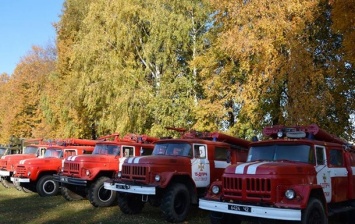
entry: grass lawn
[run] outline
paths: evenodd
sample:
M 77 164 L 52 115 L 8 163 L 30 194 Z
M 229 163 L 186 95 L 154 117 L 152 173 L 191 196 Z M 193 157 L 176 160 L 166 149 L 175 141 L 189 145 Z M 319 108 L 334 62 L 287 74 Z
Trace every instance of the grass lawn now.
M 0 223 L 13 224 L 72 224 L 118 224 L 151 224 L 168 223 L 161 216 L 160 209 L 146 204 L 141 214 L 135 215 L 125 215 L 121 213 L 118 206 L 103 208 L 96 208 L 92 206 L 88 200 L 75 201 L 71 202 L 67 201 L 60 195 L 52 197 L 41 197 L 36 193 L 26 193 L 19 191 L 14 188 L 4 188 L 0 183 Z M 204 224 L 209 223 L 208 213 L 195 207 L 193 207 L 188 218 L 184 223 L 199 224 Z
M 92 206 L 88 200 L 83 200 L 70 202 L 65 200 L 61 195 L 50 197 L 41 197 L 36 193 L 25 193 L 14 188 L 4 188 L 0 183 L 0 224 L 119 224 L 155 224 L 168 223 L 161 216 L 160 209 L 150 206 L 147 202 L 141 214 L 135 215 L 125 215 L 120 211 L 118 206 L 114 206 L 105 208 L 96 208 Z M 210 223 L 207 211 L 201 210 L 196 206 L 191 208 L 190 213 L 187 220 L 181 224 L 205 224 Z M 340 224 L 345 223 L 342 216 L 333 217 L 329 220 L 329 224 Z M 243 224 L 250 224 L 250 222 L 243 222 Z M 285 222 L 289 224 L 293 222 Z

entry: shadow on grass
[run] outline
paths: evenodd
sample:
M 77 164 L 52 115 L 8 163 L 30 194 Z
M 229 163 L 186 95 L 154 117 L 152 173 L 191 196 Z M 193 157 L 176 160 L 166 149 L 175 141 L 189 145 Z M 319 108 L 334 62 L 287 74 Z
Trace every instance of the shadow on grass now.
M 159 208 L 153 207 L 148 204 L 146 204 L 141 213 L 136 215 L 126 215 L 122 213 L 117 205 L 112 207 L 98 208 L 93 207 L 88 200 L 75 201 L 71 202 L 67 201 L 60 195 L 52 197 L 41 197 L 36 193 L 26 193 L 18 191 L 14 188 L 6 189 L 0 183 L 0 224 L 4 223 L 9 224 L 69 224 L 73 223 L 78 224 L 133 224 L 153 224 L 168 223 L 163 219 Z M 208 212 L 200 209 L 196 206 L 192 206 L 187 219 L 183 224 L 204 224 L 209 223 Z M 329 218 L 329 224 L 336 224 L 345 223 L 346 215 L 341 215 Z M 250 224 L 251 222 L 244 222 Z
M 118 206 L 115 206 L 103 208 L 96 208 L 92 206 L 88 200 L 83 200 L 70 202 L 65 200 L 61 195 L 50 197 L 41 197 L 36 193 L 26 193 L 18 191 L 13 188 L 7 189 L 0 185 L 0 223 L 13 224 L 21 223 L 26 224 L 66 224 L 70 223 L 87 224 L 133 224 L 147 224 L 168 223 L 162 218 L 160 209 L 146 204 L 141 213 L 136 215 L 125 215 L 120 211 Z M 188 223 L 201 224 L 209 223 L 208 213 L 199 209 L 195 206 L 193 206 L 187 219 L 184 224 Z

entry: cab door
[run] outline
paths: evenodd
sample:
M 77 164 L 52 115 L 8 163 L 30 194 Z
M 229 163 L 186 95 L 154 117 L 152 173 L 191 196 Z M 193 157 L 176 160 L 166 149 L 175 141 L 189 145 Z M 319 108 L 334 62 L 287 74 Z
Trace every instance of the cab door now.
M 122 165 L 127 158 L 131 157 L 136 156 L 135 153 L 135 149 L 134 151 L 135 147 L 134 146 L 130 146 L 122 145 L 121 150 L 121 156 L 119 158 L 119 170 L 122 170 Z
M 319 145 L 315 146 L 315 151 L 316 163 L 315 167 L 317 174 L 317 183 L 322 186 L 323 190 L 327 203 L 331 202 L 332 196 L 332 185 L 331 181 L 330 170 L 328 166 L 327 165 L 326 150 L 324 146 L 317 146 Z
M 345 153 L 343 149 L 339 147 L 340 148 L 330 148 L 328 152 L 329 152 L 328 167 L 329 167 L 332 187 L 332 202 L 339 202 L 347 200 L 349 192 L 344 189 L 348 189 L 349 183 L 349 179 L 348 177 L 350 169 L 349 171 L 345 166 L 343 153 Z
M 191 171 L 193 171 L 191 175 L 196 185 L 196 187 L 207 187 L 210 183 L 210 166 L 208 158 L 208 154 L 207 145 L 203 144 L 194 144 L 193 147 L 193 157 L 191 161 L 192 167 Z

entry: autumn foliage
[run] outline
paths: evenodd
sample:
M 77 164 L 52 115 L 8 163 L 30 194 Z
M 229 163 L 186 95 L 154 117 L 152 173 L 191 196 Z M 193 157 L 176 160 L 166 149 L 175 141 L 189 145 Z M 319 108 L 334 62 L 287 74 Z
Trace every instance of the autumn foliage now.
M 32 137 L 59 138 L 67 137 L 88 138 L 115 132 L 123 133 L 134 132 L 160 136 L 173 135 L 164 128 L 170 126 L 212 131 L 221 130 L 246 138 L 259 133 L 262 127 L 275 124 L 298 125 L 316 123 L 323 128 L 348 140 L 354 140 L 354 69 L 355 57 L 353 49 L 355 37 L 354 0 L 306 0 L 302 1 L 288 0 L 281 1 L 271 0 L 236 1 L 224 0 L 179 1 L 161 0 L 153 1 L 127 0 L 65 0 L 60 21 L 55 26 L 57 33 L 55 47 L 35 47 L 21 59 L 12 75 L 2 74 L 0 81 L 2 92 L 0 103 L 3 109 L 0 113 L 0 141 L 5 144 L 11 135 L 26 138 Z

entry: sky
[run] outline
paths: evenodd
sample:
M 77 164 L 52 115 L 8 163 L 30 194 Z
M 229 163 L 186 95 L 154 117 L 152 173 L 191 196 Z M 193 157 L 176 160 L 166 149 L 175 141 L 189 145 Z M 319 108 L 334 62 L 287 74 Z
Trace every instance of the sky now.
M 11 75 L 22 57 L 26 56 L 31 50 L 33 45 L 44 47 L 50 44 L 55 45 L 56 32 L 53 23 L 59 22 L 62 12 L 63 4 L 65 0 L 0 0 L 0 74 L 5 73 Z

